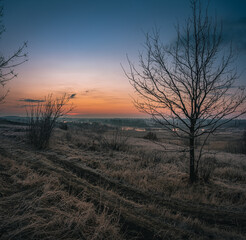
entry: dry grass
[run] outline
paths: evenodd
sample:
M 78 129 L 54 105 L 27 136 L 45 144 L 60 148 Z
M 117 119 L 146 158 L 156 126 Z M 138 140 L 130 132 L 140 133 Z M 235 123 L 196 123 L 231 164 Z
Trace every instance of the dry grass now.
M 188 157 L 185 153 L 174 152 L 166 153 L 161 147 L 150 141 L 141 138 L 131 137 L 128 140 L 127 152 L 116 152 L 118 151 L 105 152 L 105 148 L 101 147 L 94 141 L 94 148 L 87 146 L 92 146 L 90 133 L 85 133 L 77 131 L 76 134 L 71 134 L 68 143 L 62 142 L 65 153 L 82 141 L 85 145 L 79 144 L 80 148 L 83 152 L 83 158 L 82 162 L 95 169 L 97 169 L 106 175 L 118 180 L 134 186 L 144 191 L 155 193 L 173 198 L 209 204 L 230 206 L 241 205 L 245 205 L 246 199 L 245 179 L 246 159 L 245 155 L 238 155 L 227 153 L 219 153 L 212 151 L 204 156 L 201 162 L 202 167 L 200 173 L 201 181 L 191 186 L 188 182 Z M 161 134 L 157 137 L 161 139 Z M 70 146 L 68 149 L 67 144 Z
M 220 167 L 219 169 L 218 167 L 214 173 L 216 176 L 221 178 L 222 179 L 228 180 L 232 182 L 239 182 L 246 183 L 246 174 L 245 170 L 241 168 L 229 167 Z
M 0 202 L 1 209 L 0 226 L 0 239 L 88 239 L 92 240 L 101 239 L 122 239 L 118 222 L 119 218 L 113 214 L 109 214 L 106 209 L 102 209 L 99 213 L 91 202 L 87 202 L 82 193 L 78 196 L 71 195 L 67 192 L 56 174 L 50 175 L 39 174 L 34 172 L 24 163 L 19 165 L 13 160 L 1 157 L 1 167 L 2 171 L 0 177 L 0 191 L 1 195 Z
M 58 167 L 69 174 L 89 182 L 99 190 L 100 196 L 93 200 L 100 201 L 102 191 L 112 194 L 115 198 L 110 198 L 114 207 L 114 199 L 117 203 L 116 196 L 133 205 L 125 212 L 126 216 L 135 211 L 132 206 L 143 210 L 143 217 L 153 217 L 153 221 L 158 220 L 174 229 L 169 236 L 175 236 L 176 230 L 187 231 L 186 239 L 244 239 L 245 231 L 234 225 L 230 228 L 227 224 L 220 226 L 202 218 L 198 215 L 193 215 L 181 210 L 176 211 L 172 208 L 151 200 L 146 203 L 131 198 L 131 193 L 122 192 L 104 182 L 104 177 L 117 184 L 122 184 L 148 195 L 180 204 L 185 202 L 192 210 L 194 206 L 206 204 L 213 209 L 225 209 L 229 212 L 244 212 L 246 205 L 246 159 L 244 155 L 213 151 L 206 153 L 203 158 L 201 164 L 204 170 L 200 172 L 201 180 L 191 186 L 188 181 L 188 156 L 182 152 L 164 152 L 163 148 L 142 137 L 147 133 L 127 133 L 128 137 L 123 148 L 107 147 L 100 142 L 99 136 L 106 137 L 109 144 L 117 135 L 111 130 L 98 134 L 91 130 L 82 130 L 69 127 L 68 130 L 57 129 L 51 141 L 49 150 L 38 152 L 39 157 L 48 164 L 58 164 L 53 166 Z M 4 157 L 0 162 L 1 166 L 0 205 L 3 213 L 0 220 L 0 238 L 9 239 L 122 239 L 120 228 L 119 216 L 115 215 L 103 208 L 99 210 L 87 199 L 83 193 L 72 193 L 60 178 L 59 171 L 43 171 L 33 170 L 29 164 L 37 159 L 30 159 L 22 163 Z M 169 142 L 163 141 L 163 133 L 157 132 L 158 141 L 172 147 L 174 150 L 180 148 Z M 35 152 L 22 148 L 24 143 L 17 152 L 22 149 L 26 155 L 35 156 Z M 168 230 L 156 234 L 162 236 L 169 235 Z M 116 205 L 117 210 L 121 211 L 125 205 Z M 79 168 L 88 170 L 89 172 L 80 172 Z M 138 232 L 136 232 L 136 239 L 141 239 Z M 17 141 L 11 137 L 9 141 Z

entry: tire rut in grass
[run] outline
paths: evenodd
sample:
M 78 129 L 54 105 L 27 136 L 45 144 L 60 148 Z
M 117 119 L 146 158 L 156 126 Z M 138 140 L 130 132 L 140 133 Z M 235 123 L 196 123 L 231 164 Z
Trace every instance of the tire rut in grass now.
M 179 201 L 171 199 L 166 199 L 154 194 L 149 194 L 141 191 L 135 188 L 112 179 L 110 179 L 94 170 L 86 166 L 79 166 L 65 159 L 63 159 L 56 154 L 46 155 L 46 157 L 55 163 L 74 173 L 79 177 L 85 179 L 94 185 L 103 187 L 103 188 L 112 190 L 116 192 L 121 196 L 137 203 L 144 204 L 149 204 L 154 203 L 172 210 L 173 214 L 180 212 L 185 216 L 187 216 L 200 219 L 205 222 L 209 224 L 218 225 L 226 225 L 231 227 L 240 228 L 244 232 L 246 232 L 246 216 L 244 213 L 228 211 L 222 210 L 221 208 L 213 206 L 209 206 L 205 204 L 196 204 L 189 202 Z
M 210 231 L 205 232 L 202 230 L 195 232 L 189 224 L 184 227 L 178 220 L 176 222 L 161 216 L 146 208 L 145 204 L 161 201 L 163 199 L 158 199 L 131 187 L 110 179 L 102 175 L 94 170 L 87 167 L 83 168 L 79 167 L 74 164 L 63 159 L 55 154 L 51 154 L 36 152 L 35 153 L 25 152 L 29 157 L 25 159 L 25 154 L 18 154 L 8 153 L 5 151 L 7 155 L 14 157 L 14 159 L 21 161 L 28 161 L 32 169 L 37 172 L 46 174 L 54 172 L 59 175 L 62 182 L 67 188 L 69 192 L 73 193 L 76 196 L 82 192 L 86 193 L 96 206 L 102 204 L 107 207 L 112 211 L 119 209 L 124 228 L 129 230 L 131 232 L 141 232 L 142 236 L 137 239 L 164 239 L 185 239 L 189 238 L 194 239 L 199 239 L 199 234 L 203 231 L 203 237 L 200 239 L 207 239 L 211 235 Z M 161 206 L 175 207 L 176 204 L 163 200 L 164 202 Z M 31 161 L 30 154 L 33 154 L 35 161 Z M 174 213 L 180 210 L 174 209 Z M 115 191 L 113 193 L 110 189 Z
M 123 228 L 127 229 L 129 237 L 134 237 L 139 236 L 135 239 L 163 239 L 165 236 L 165 239 L 187 239 L 188 237 L 192 237 L 192 239 L 198 239 L 198 235 L 190 231 L 168 223 L 165 219 L 147 211 L 143 206 L 125 199 L 119 196 L 114 192 L 103 189 L 98 186 L 95 186 L 89 183 L 84 179 L 79 178 L 57 165 L 47 165 L 47 160 L 43 156 L 39 158 L 37 155 L 33 155 L 33 162 L 29 152 L 25 153 L 30 157 L 26 157 L 24 153 L 16 155 L 5 151 L 4 155 L 13 159 L 20 163 L 27 162 L 29 166 L 34 172 L 41 173 L 50 174 L 54 173 L 58 175 L 61 182 L 66 187 L 69 192 L 75 196 L 77 196 L 82 193 L 86 194 L 93 203 L 97 206 L 103 205 L 112 211 L 118 210 L 121 215 L 121 221 L 123 224 Z

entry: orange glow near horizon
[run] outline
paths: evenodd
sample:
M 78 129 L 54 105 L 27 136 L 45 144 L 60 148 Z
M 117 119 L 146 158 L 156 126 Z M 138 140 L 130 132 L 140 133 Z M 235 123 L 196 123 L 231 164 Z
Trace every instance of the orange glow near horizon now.
M 6 103 L 2 105 L 1 116 L 15 115 L 24 116 L 26 115 L 26 110 L 30 105 L 37 104 L 37 101 L 44 100 L 47 95 L 52 93 L 54 98 L 61 96 L 65 92 L 72 96 L 70 102 L 73 106 L 73 110 L 67 115 L 70 117 L 111 117 L 143 117 L 143 114 L 139 113 L 137 109 L 133 105 L 130 93 L 132 96 L 131 88 L 127 89 L 126 87 L 117 89 L 114 85 L 110 87 L 106 86 L 86 88 L 78 87 L 77 88 L 67 87 L 67 93 L 63 87 L 57 87 L 57 89 L 50 87 L 48 92 L 47 90 L 48 84 L 38 88 L 26 84 L 26 86 L 22 83 L 18 86 L 20 80 L 18 79 L 17 83 L 11 82 L 10 87 L 10 92 L 6 99 Z M 53 80 L 51 84 L 55 84 Z
M 29 61 L 21 66 L 16 70 L 18 77 L 10 81 L 7 86 L 10 91 L 5 103 L 1 107 L 0 116 L 18 115 L 21 116 L 26 116 L 26 108 L 31 104 L 37 104 L 38 101 L 44 100 L 47 95 L 52 94 L 54 98 L 61 96 L 65 93 L 69 94 L 74 108 L 72 112 L 67 116 L 76 117 L 90 116 L 103 117 L 129 117 L 143 117 L 143 114 L 139 112 L 133 105 L 131 96 L 135 95 L 132 87 L 123 72 L 118 60 L 112 59 L 107 60 L 99 57 L 88 62 L 82 59 L 74 59 L 68 63 L 62 59 L 50 57 L 50 58 L 40 60 L 40 58 Z M 36 61 L 42 61 L 42 65 L 38 65 Z

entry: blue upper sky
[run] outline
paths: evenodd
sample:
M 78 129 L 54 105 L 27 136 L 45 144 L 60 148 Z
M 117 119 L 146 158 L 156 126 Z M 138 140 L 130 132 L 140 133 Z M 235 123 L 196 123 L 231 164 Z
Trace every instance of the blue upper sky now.
M 126 53 L 137 62 L 138 51 L 143 48 L 144 32 L 150 31 L 156 26 L 161 29 L 163 42 L 168 43 L 174 39 L 175 35 L 174 25 L 178 22 L 182 24 L 190 13 L 189 0 L 82 0 L 3 0 L 4 10 L 3 20 L 6 30 L 0 42 L 1 51 L 6 55 L 10 54 L 21 45 L 24 41 L 28 41 L 28 48 L 29 62 L 16 69 L 20 76 L 9 84 L 10 90 L 8 112 L 10 105 L 17 104 L 20 98 L 39 98 L 47 92 L 60 91 L 68 91 L 79 96 L 89 92 L 108 97 L 118 95 L 120 101 L 131 101 L 129 95 L 132 89 L 122 71 L 120 64 L 126 64 Z M 212 15 L 216 14 L 224 23 L 225 38 L 234 40 L 236 47 L 240 50 L 239 63 L 239 70 L 243 72 L 246 52 L 246 0 L 211 0 L 209 9 Z M 241 77 L 240 81 L 245 82 L 245 71 Z M 84 115 L 91 114 L 85 111 Z M 36 93 L 40 91 L 40 96 Z
M 3 0 L 4 4 L 4 21 L 7 31 L 5 39 L 10 47 L 17 45 L 19 41 L 23 41 L 28 40 L 30 48 L 34 50 L 34 54 L 56 53 L 73 54 L 80 57 L 81 54 L 101 56 L 110 56 L 134 50 L 141 47 L 140 45 L 143 41 L 143 37 L 142 32 L 151 30 L 155 25 L 161 28 L 165 41 L 170 41 L 174 33 L 174 24 L 185 19 L 189 13 L 189 0 L 126 0 L 122 1 L 118 0 L 15 0 Z M 218 15 L 218 17 L 227 22 L 246 21 L 246 0 L 214 0 L 210 2 L 210 12 Z

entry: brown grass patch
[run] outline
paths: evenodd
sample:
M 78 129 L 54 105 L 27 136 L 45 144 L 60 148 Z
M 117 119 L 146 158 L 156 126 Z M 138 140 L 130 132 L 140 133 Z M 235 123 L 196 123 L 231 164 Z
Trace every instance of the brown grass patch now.
M 1 179 L 0 190 L 1 194 L 0 203 L 1 208 L 0 227 L 0 238 L 3 239 L 91 239 L 122 239 L 118 222 L 120 217 L 107 213 L 109 212 L 104 208 L 98 211 L 91 202 L 87 202 L 83 195 L 77 196 L 70 195 L 65 189 L 61 183 L 58 176 L 55 173 L 51 175 L 41 175 L 32 171 L 25 163 L 19 165 L 13 160 L 5 158 L 1 158 L 1 164 L 4 168 L 5 174 L 1 174 Z

